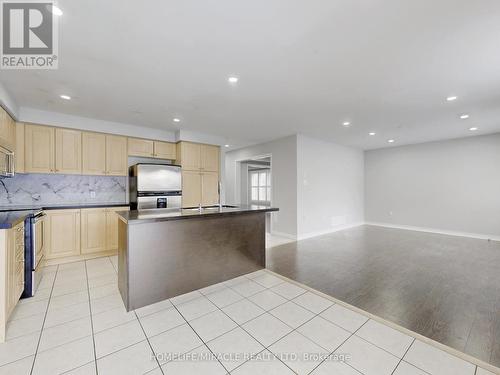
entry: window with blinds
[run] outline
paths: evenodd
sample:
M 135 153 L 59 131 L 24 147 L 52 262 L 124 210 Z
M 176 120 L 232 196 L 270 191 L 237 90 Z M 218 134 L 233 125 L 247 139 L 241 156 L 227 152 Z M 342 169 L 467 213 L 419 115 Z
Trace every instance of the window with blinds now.
M 249 171 L 249 181 L 250 179 L 249 190 L 250 204 L 261 205 L 270 205 L 271 201 L 271 175 L 269 169 L 259 169 L 255 170 Z

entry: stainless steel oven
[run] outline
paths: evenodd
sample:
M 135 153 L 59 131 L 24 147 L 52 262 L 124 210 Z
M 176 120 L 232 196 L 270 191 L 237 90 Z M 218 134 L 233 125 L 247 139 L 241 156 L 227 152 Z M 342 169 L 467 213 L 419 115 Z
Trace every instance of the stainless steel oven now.
M 2 147 L 0 147 L 0 177 L 13 177 L 14 175 L 14 153 Z
M 24 298 L 34 296 L 42 277 L 42 272 L 44 264 L 44 257 L 45 243 L 44 236 L 45 214 L 41 211 L 36 211 L 27 218 L 25 224 L 25 288 L 22 297 Z

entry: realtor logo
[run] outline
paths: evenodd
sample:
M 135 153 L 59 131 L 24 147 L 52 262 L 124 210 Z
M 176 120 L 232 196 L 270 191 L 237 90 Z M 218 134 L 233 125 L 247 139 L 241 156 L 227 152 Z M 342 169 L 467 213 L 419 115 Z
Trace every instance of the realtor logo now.
M 3 0 L 1 4 L 1 14 L 0 18 L 2 22 L 1 33 L 1 45 L 0 68 L 5 69 L 57 69 L 58 57 L 58 20 L 53 11 L 55 4 L 50 1 L 36 1 L 24 2 Z

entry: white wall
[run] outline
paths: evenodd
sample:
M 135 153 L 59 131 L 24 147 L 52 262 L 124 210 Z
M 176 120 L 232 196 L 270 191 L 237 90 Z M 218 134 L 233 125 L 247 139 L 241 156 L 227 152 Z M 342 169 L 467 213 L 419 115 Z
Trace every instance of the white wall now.
M 353 226 L 362 224 L 364 220 L 364 158 L 363 151 L 308 137 L 299 134 L 298 138 L 297 163 L 298 176 L 297 187 L 298 227 L 298 238 L 305 238 Z
M 273 141 L 232 151 L 226 152 L 225 157 L 225 191 L 226 203 L 230 203 L 237 204 L 241 203 L 241 168 L 238 162 L 260 156 L 268 155 L 272 155 L 272 205 L 279 208 L 280 211 L 272 214 L 273 221 L 272 226 L 274 233 L 283 234 L 295 237 L 297 234 L 297 167 L 297 138 L 295 135 Z
M 365 183 L 366 221 L 371 222 L 426 228 L 441 231 L 458 232 L 487 237 L 500 237 L 500 134 L 478 136 L 453 140 L 398 147 L 365 152 L 365 166 L 366 170 Z
M 247 199 L 242 192 L 242 170 L 247 171 L 237 162 L 271 154 L 272 188 L 272 205 L 280 209 L 279 214 L 274 214 L 272 230 L 277 234 L 285 234 L 299 239 L 326 233 L 347 227 L 361 224 L 364 219 L 363 201 L 364 197 L 364 168 L 363 151 L 300 135 L 293 136 L 233 151 L 226 152 L 226 192 L 227 202 L 237 204 Z

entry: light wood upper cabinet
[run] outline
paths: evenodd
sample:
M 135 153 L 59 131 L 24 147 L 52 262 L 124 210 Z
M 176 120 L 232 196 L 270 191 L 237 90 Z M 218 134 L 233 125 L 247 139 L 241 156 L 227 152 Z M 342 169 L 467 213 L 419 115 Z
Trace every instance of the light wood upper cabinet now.
M 155 141 L 154 144 L 154 157 L 157 158 L 173 160 L 177 159 L 176 158 L 176 145 L 173 143 L 167 142 Z
M 206 171 L 210 171 L 215 172 L 219 171 L 219 147 L 211 145 L 200 145 L 201 149 L 200 155 L 201 159 L 200 162 L 201 166 L 201 170 Z
M 200 172 L 192 171 L 186 171 L 182 170 L 182 207 L 197 207 L 201 202 L 201 176 Z
M 82 131 L 59 128 L 55 128 L 55 172 L 63 174 L 82 174 Z
M 27 124 L 25 126 L 25 173 L 53 173 L 55 168 L 54 128 L 50 127 Z
M 85 175 L 106 175 L 106 136 L 103 134 L 87 132 L 83 132 L 82 137 L 82 147 L 83 151 L 82 154 L 83 164 L 82 173 Z
M 186 142 L 179 142 L 177 150 L 177 162 L 182 165 L 183 170 L 190 170 L 218 172 L 219 170 L 219 158 L 220 150 L 219 146 Z
M 166 142 L 135 138 L 128 138 L 128 155 L 130 156 L 147 157 L 164 159 L 175 160 L 176 158 L 176 147 L 174 143 Z
M 218 204 L 219 199 L 218 185 L 219 179 L 219 156 L 220 150 L 218 146 L 185 142 L 179 142 L 177 145 L 177 163 L 181 164 L 182 170 L 183 207 L 191 207 L 200 205 L 207 206 Z
M 218 188 L 219 177 L 217 172 L 205 172 L 201 174 L 201 202 L 202 206 L 209 206 L 218 204 L 219 199 L 219 195 Z
M 24 123 L 16 123 L 16 135 L 15 158 L 15 173 L 25 173 L 25 127 Z
M 128 174 L 127 145 L 127 137 L 107 135 L 106 138 L 106 174 L 116 176 L 127 176 Z
M 45 226 L 45 242 L 47 246 L 45 250 L 47 259 L 59 258 L 62 257 L 80 255 L 80 209 L 77 210 L 52 210 L 46 211 Z
M 100 252 L 106 250 L 106 209 L 102 208 L 95 209 L 81 209 L 81 253 L 84 254 Z
M 199 171 L 201 167 L 201 145 L 199 144 L 187 142 L 180 142 L 180 158 L 181 164 L 183 169 L 188 170 L 192 170 Z
M 10 135 L 9 134 L 10 132 L 8 126 L 7 116 L 7 112 L 1 107 L 0 108 L 0 146 L 5 148 L 9 148 L 7 147 L 6 147 L 9 142 Z
M 114 250 L 118 249 L 118 223 L 119 219 L 116 213 L 118 211 L 128 211 L 130 207 L 119 207 L 115 208 L 108 208 L 106 211 L 106 250 Z
M 128 156 L 150 157 L 154 157 L 154 141 L 136 138 L 128 138 Z
M 15 139 L 16 135 L 15 126 L 15 122 L 5 110 L 0 106 L 0 146 L 4 147 L 10 151 L 14 151 L 15 145 Z

